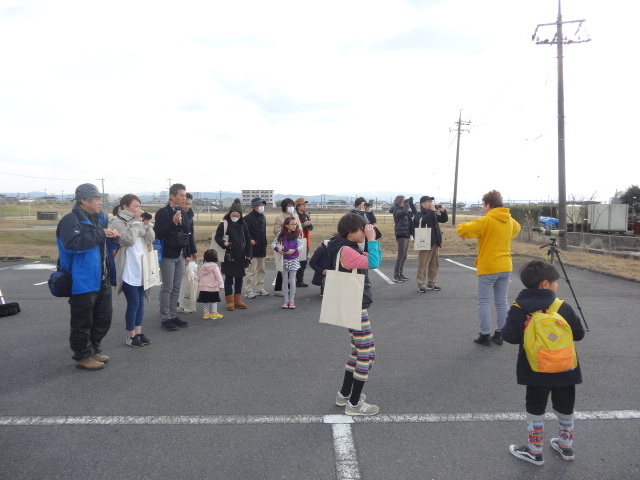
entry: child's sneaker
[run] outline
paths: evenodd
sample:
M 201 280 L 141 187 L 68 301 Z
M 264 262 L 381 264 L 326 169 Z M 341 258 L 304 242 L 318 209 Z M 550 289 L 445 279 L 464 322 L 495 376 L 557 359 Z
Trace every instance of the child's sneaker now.
M 288 309 L 289 307 L 289 302 L 284 302 L 281 307 L 283 309 Z
M 213 313 L 215 314 L 210 314 L 211 316 L 210 318 L 214 319 L 218 319 L 223 318 L 223 315 L 218 313 Z
M 127 346 L 136 347 L 142 347 L 143 345 L 137 335 L 133 336 L 135 337 L 126 337 L 126 344 Z
M 289 307 L 287 308 L 291 309 L 295 309 L 296 307 L 295 303 L 293 302 L 289 302 Z
M 516 445 L 510 445 L 509 450 L 514 456 L 521 459 L 536 465 L 543 466 L 544 462 L 542 454 L 535 455 L 530 451 L 528 446 L 517 447 Z
M 202 318 L 204 319 L 208 319 L 212 318 L 212 314 L 208 313 L 203 313 L 203 314 Z
M 376 405 L 369 404 L 365 402 L 362 395 L 357 405 L 353 406 L 350 402 L 347 402 L 345 409 L 345 414 L 355 416 L 365 416 L 376 415 L 379 411 L 379 407 Z
M 569 461 L 573 461 L 575 457 L 574 458 L 574 453 L 572 448 L 564 448 L 560 446 L 558 438 L 552 438 L 550 441 L 551 447 L 559 453 L 563 459 Z
M 345 397 L 344 397 L 339 391 L 336 396 L 336 400 L 335 402 L 337 406 L 346 406 L 349 399 L 350 399 L 350 395 Z M 367 400 L 366 399 L 366 395 L 363 393 L 361 393 L 360 398 L 363 401 Z

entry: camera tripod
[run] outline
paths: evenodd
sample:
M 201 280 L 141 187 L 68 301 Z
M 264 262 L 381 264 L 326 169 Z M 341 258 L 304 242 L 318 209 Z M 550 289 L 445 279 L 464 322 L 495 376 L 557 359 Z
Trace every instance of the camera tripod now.
M 560 257 L 560 253 L 557 247 L 557 238 L 551 236 L 550 243 L 540 246 L 540 249 L 547 247 L 549 248 L 545 257 L 545 260 L 549 263 L 553 265 L 556 259 L 560 266 L 564 277 L 562 277 L 567 283 L 569 287 L 576 304 L 578 310 L 582 319 L 582 321 L 587 331 L 589 331 L 589 328 L 583 314 L 582 310 L 572 286 L 570 280 Z

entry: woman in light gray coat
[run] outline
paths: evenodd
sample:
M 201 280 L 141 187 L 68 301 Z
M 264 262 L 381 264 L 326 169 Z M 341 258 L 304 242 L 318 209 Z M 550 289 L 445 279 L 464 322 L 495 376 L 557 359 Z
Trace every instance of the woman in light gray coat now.
M 127 300 L 127 307 L 125 315 L 127 336 L 126 344 L 133 347 L 139 347 L 150 343 L 149 339 L 142 333 L 142 324 L 144 313 L 144 301 L 148 296 L 143 287 L 142 264 L 143 249 L 152 249 L 155 235 L 151 221 L 151 215 L 142 212 L 140 199 L 136 195 L 128 194 L 122 197 L 118 206 L 114 207 L 113 211 L 112 226 L 120 235 L 120 248 L 115 256 L 116 270 L 116 286 L 118 294 L 123 292 Z

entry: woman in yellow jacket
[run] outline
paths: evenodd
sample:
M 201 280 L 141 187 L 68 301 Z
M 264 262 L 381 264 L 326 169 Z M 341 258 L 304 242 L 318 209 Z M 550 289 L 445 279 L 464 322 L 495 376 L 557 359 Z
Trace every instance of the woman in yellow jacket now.
M 505 324 L 508 311 L 507 295 L 511 272 L 513 268 L 511 254 L 511 240 L 517 236 L 521 228 L 520 224 L 512 218 L 508 208 L 504 208 L 503 200 L 500 192 L 493 190 L 482 196 L 484 216 L 478 219 L 460 224 L 456 228 L 457 233 L 462 239 L 473 238 L 478 238 L 478 255 L 475 261 L 477 267 L 478 283 L 478 313 L 480 324 L 480 335 L 473 341 L 485 346 L 490 346 L 491 341 L 500 346 L 503 342 L 501 331 Z M 491 298 L 493 294 L 497 315 L 497 325 L 494 335 L 490 337 L 491 329 Z

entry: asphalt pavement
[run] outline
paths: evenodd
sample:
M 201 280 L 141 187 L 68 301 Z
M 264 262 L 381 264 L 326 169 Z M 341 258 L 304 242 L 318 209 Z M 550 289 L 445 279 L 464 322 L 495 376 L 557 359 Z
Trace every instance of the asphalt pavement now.
M 92 372 L 75 369 L 68 344 L 68 303 L 50 295 L 46 284 L 52 265 L 39 263 L 0 263 L 0 286 L 6 302 L 19 301 L 22 313 L 0 319 L 0 479 L 200 479 L 456 479 L 523 478 L 613 479 L 640 478 L 640 459 L 635 448 L 640 444 L 640 348 L 640 284 L 568 267 L 569 276 L 591 330 L 577 347 L 585 381 L 577 389 L 576 461 L 565 462 L 547 444 L 557 431 L 551 415 L 545 423 L 545 466 L 538 467 L 512 457 L 507 446 L 525 443 L 524 388 L 515 382 L 516 345 L 482 347 L 471 342 L 478 330 L 476 276 L 471 257 L 440 259 L 439 292 L 418 293 L 415 281 L 417 261 L 408 259 L 404 274 L 413 279 L 403 284 L 389 283 L 395 259 L 385 259 L 379 273 L 372 273 L 374 303 L 369 310 L 378 357 L 364 390 L 369 402 L 381 406 L 377 417 L 348 418 L 334 402 L 350 347 L 345 329 L 318 323 L 321 300 L 318 286 L 298 289 L 296 310 L 281 310 L 282 298 L 271 296 L 247 300 L 248 310 L 228 312 L 219 304 L 222 320 L 203 320 L 199 314 L 181 314 L 191 325 L 175 332 L 161 331 L 158 314 L 158 288 L 154 288 L 145 315 L 144 331 L 152 343 L 139 349 L 125 346 L 124 296 L 114 297 L 113 325 L 102 346 L 111 359 L 102 371 Z M 559 296 L 576 306 L 565 282 L 560 282 Z M 514 274 L 508 295 L 511 301 L 522 287 Z M 275 278 L 274 263 L 267 263 L 267 282 Z M 525 259 L 515 259 L 515 270 Z

